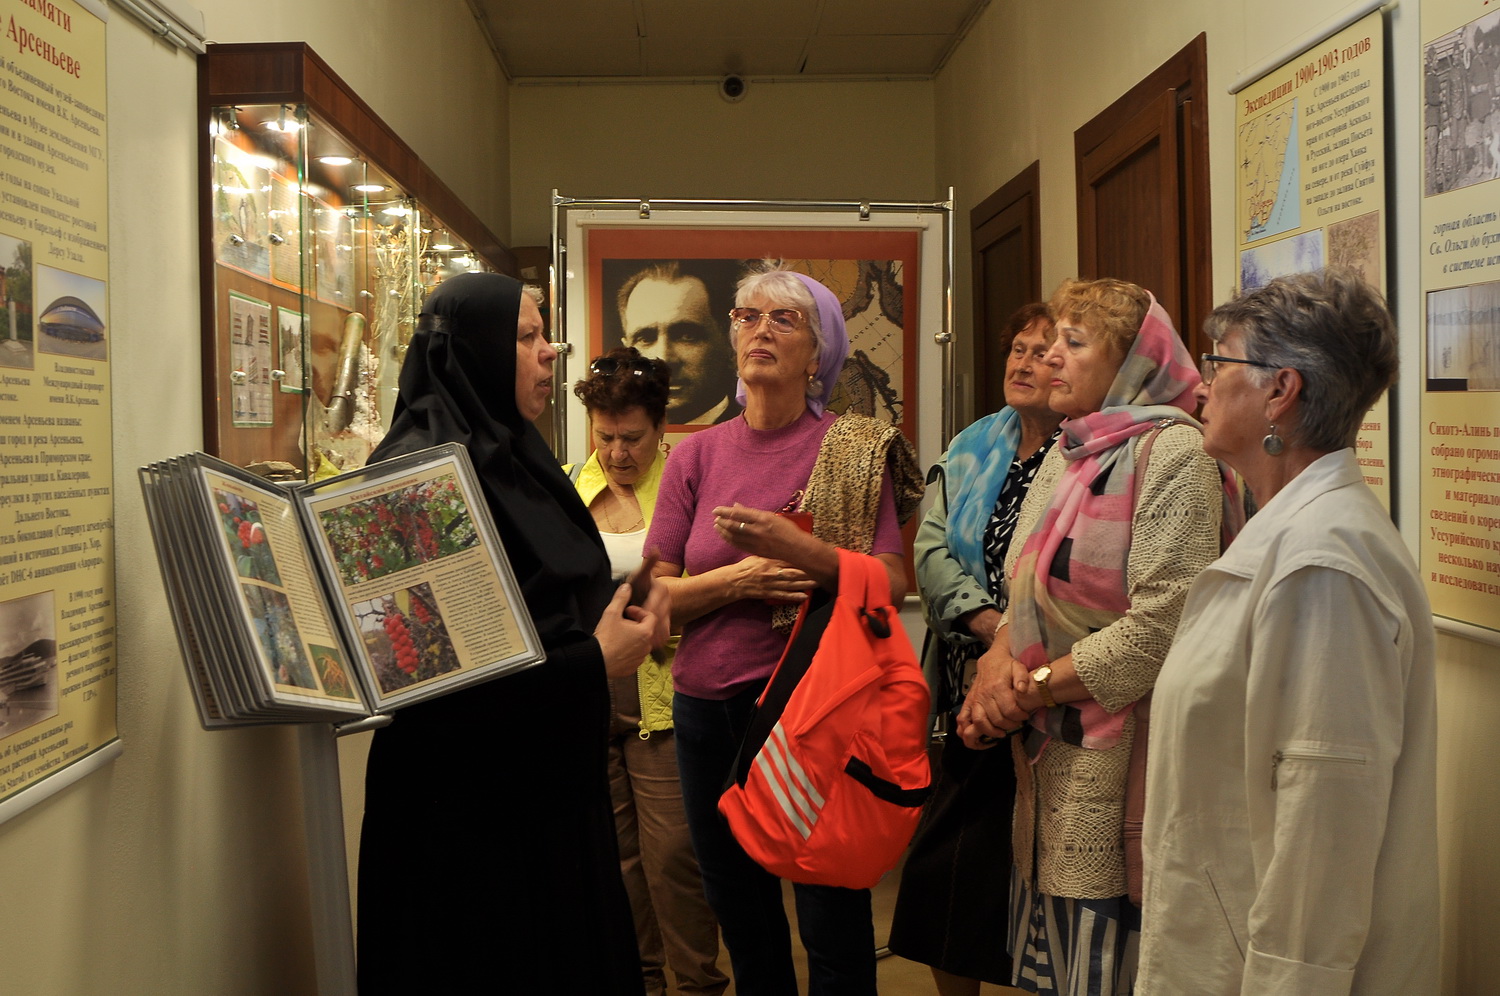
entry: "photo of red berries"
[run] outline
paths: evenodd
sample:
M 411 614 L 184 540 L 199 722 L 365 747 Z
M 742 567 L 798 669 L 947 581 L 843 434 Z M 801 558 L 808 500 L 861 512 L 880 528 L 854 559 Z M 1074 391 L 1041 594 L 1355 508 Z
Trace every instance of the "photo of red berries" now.
M 240 577 L 259 580 L 278 586 L 283 585 L 272 554 L 267 542 L 257 503 L 226 491 L 213 489 L 219 520 Z
M 446 475 L 319 514 L 321 523 L 344 585 L 353 585 L 423 564 L 476 546 L 479 539 L 462 491 L 453 475 Z
M 386 694 L 454 670 L 461 666 L 428 584 L 421 583 L 354 606 L 366 650 L 382 692 Z

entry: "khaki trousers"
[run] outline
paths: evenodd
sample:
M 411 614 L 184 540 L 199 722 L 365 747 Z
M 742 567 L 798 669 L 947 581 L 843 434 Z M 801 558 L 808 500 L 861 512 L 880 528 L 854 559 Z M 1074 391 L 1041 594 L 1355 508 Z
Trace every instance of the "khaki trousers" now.
M 609 776 L 622 871 L 635 923 L 647 996 L 664 996 L 666 990 L 665 967 L 670 967 L 681 996 L 719 996 L 729 983 L 717 964 L 719 943 L 717 923 L 706 901 L 687 826 L 677 766 L 674 735 L 671 730 L 656 731 L 643 740 L 639 728 L 639 699 L 635 675 L 610 682 L 615 706 L 609 749 Z

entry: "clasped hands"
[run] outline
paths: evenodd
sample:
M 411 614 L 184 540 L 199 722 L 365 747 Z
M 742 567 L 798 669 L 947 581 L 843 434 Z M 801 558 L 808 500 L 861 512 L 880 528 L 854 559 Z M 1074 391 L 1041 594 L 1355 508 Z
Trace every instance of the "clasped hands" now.
M 1030 671 L 1010 654 L 1008 646 L 1003 640 L 995 643 L 978 659 L 976 675 L 956 720 L 956 732 L 968 748 L 976 750 L 987 749 L 1009 734 L 1021 728 L 1035 711 L 1045 706 L 1030 677 Z

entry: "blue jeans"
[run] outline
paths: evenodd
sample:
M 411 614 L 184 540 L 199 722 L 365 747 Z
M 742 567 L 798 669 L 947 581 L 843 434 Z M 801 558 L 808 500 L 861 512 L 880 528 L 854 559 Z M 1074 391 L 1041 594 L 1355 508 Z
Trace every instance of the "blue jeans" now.
M 790 935 L 782 900 L 781 880 L 756 864 L 737 843 L 716 808 L 764 683 L 758 683 L 726 700 L 708 700 L 677 693 L 674 697 L 674 724 L 682 792 L 692 841 L 699 861 L 706 896 L 720 924 L 739 996 L 793 996 L 798 993 L 792 961 Z M 794 893 L 800 939 L 809 957 L 809 996 L 874 996 L 877 990 L 870 891 L 795 884 Z

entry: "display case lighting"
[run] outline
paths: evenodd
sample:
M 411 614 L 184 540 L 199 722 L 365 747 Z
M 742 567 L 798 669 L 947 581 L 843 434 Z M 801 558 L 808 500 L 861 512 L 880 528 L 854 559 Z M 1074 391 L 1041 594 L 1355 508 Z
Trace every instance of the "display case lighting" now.
M 287 113 L 289 109 L 287 105 L 281 105 L 277 118 L 273 121 L 268 121 L 264 124 L 267 129 L 284 133 L 294 133 L 301 127 L 301 122 L 294 117 L 289 119 Z

